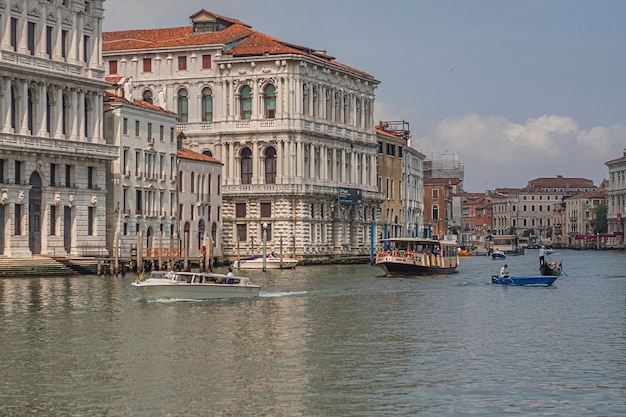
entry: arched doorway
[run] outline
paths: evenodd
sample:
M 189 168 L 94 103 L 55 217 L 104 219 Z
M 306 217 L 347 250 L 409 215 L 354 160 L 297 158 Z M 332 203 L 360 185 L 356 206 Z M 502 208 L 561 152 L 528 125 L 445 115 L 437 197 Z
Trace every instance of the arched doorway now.
M 30 177 L 29 184 L 31 186 L 29 196 L 29 248 L 32 254 L 41 254 L 41 213 L 42 191 L 42 183 L 40 175 L 36 172 L 33 172 Z
M 200 219 L 198 226 L 198 237 L 197 235 L 198 243 L 198 248 L 200 248 L 205 245 L 204 244 L 205 224 L 204 220 Z
M 153 234 L 154 234 L 152 226 L 151 226 L 147 228 L 146 237 L 146 248 L 147 248 L 146 252 L 148 257 L 154 256 L 152 255 L 153 241 Z
M 184 226 L 183 245 L 184 252 L 188 257 L 189 255 L 190 241 L 190 231 L 191 227 L 189 222 L 186 222 Z

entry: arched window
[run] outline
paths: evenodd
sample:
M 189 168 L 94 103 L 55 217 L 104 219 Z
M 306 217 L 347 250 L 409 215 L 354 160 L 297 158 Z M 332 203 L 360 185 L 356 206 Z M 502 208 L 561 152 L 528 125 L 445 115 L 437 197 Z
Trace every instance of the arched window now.
M 252 174 L 253 170 L 252 169 L 252 153 L 249 147 L 245 147 L 241 152 L 241 184 L 251 184 Z
M 274 85 L 270 84 L 265 87 L 264 91 L 265 99 L 265 117 L 271 119 L 276 118 L 276 91 Z
M 49 135 L 51 132 L 52 126 L 52 107 L 53 97 L 51 93 L 47 91 L 46 98 L 46 131 Z
M 319 107 L 318 96 L 318 86 L 316 85 L 312 87 L 312 92 L 313 98 L 312 96 L 313 101 L 312 106 L 312 116 L 317 118 L 318 114 Z
M 183 170 L 179 171 L 178 179 L 179 183 L 179 187 L 178 191 L 181 192 L 183 192 Z
M 202 121 L 208 122 L 212 120 L 212 91 L 209 87 L 202 89 L 202 101 L 201 105 L 202 109 Z
M 153 104 L 153 92 L 150 90 L 145 90 L 142 94 L 142 100 L 150 104 Z
M 177 94 L 178 100 L 178 123 L 188 123 L 188 91 L 184 88 L 179 90 Z
M 91 104 L 90 100 L 86 97 L 85 96 L 84 105 L 84 133 L 85 137 L 89 137 L 90 127 L 89 125 L 90 121 L 89 116 L 91 108 Z
M 191 193 L 195 192 L 195 173 L 193 172 L 191 172 L 190 187 L 190 191 Z
M 17 113 L 18 105 L 17 101 L 18 95 L 15 87 L 11 86 L 11 126 L 15 132 L 17 128 L 17 123 L 18 117 Z
M 437 205 L 434 205 L 432 208 L 432 217 L 433 221 L 435 221 L 439 220 L 439 209 Z
M 204 152 L 203 150 L 203 154 L 207 156 L 211 157 L 213 156 L 211 151 L 209 150 L 205 150 Z
M 309 110 L 309 86 L 305 84 L 302 88 L 303 88 L 302 95 L 302 113 L 304 116 L 308 116 Z
M 28 88 L 27 97 L 27 123 L 28 129 L 31 134 L 33 134 L 34 124 L 34 117 L 35 119 L 34 110 L 34 103 L 33 92 L 29 89 Z
M 70 125 L 69 120 L 69 113 L 70 115 L 69 108 L 69 98 L 64 94 L 63 93 L 62 100 L 62 133 L 67 137 L 68 133 L 68 129 Z
M 251 88 L 246 85 L 240 91 L 240 114 L 242 120 L 251 120 L 252 106 Z
M 274 147 L 268 147 L 265 151 L 265 182 L 268 184 L 276 184 L 276 151 Z

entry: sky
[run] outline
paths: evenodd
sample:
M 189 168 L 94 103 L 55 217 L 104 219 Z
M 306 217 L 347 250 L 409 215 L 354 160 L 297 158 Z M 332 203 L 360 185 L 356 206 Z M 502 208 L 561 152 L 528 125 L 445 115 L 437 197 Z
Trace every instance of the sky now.
M 374 0 L 105 0 L 104 31 L 187 26 L 191 15 L 202 9 L 242 21 L 256 30 L 284 41 L 326 51 L 340 62 L 366 72 L 381 82 L 376 91 L 374 120 L 408 121 L 412 135 L 412 146 L 432 159 L 457 157 L 465 166 L 465 190 L 473 193 L 505 187 L 523 187 L 534 178 L 564 176 L 590 179 L 597 185 L 608 176 L 607 161 L 623 156 L 626 140 L 626 0 Z

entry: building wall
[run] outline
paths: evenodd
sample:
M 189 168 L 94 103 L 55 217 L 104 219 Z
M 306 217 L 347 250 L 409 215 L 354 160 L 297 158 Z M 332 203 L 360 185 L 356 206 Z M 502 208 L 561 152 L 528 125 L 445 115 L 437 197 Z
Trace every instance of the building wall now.
M 176 122 L 176 115 L 157 109 L 152 109 L 123 100 L 112 100 L 105 101 L 104 124 L 104 134 L 108 143 L 116 146 L 118 150 L 118 158 L 112 161 L 108 175 L 109 188 L 107 202 L 107 248 L 112 255 L 117 251 L 119 257 L 135 257 L 138 249 L 142 251 L 142 257 L 159 257 L 159 251 L 164 261 L 170 258 L 170 247 L 178 249 L 178 220 L 176 198 L 177 172 L 177 144 L 174 131 Z
M 201 249 L 204 245 L 204 250 L 210 250 L 208 246 L 212 241 L 214 245 L 213 252 L 214 258 L 220 258 L 222 252 L 221 239 L 223 228 L 221 217 L 221 211 L 222 203 L 220 182 L 222 173 L 222 164 L 218 161 L 210 162 L 182 157 L 179 157 L 178 163 L 179 175 L 178 181 L 182 183 L 182 188 L 179 188 L 178 199 L 180 218 L 180 232 L 181 244 L 189 257 L 194 258 L 203 256 Z
M 101 120 L 104 77 L 101 60 L 101 24 L 103 16 L 102 1 L 76 1 L 65 7 L 62 2 L 35 2 L 22 0 L 11 2 L 0 2 L 0 31 L 1 35 L 0 74 L 0 223 L 0 254 L 12 257 L 29 257 L 33 254 L 60 256 L 105 255 L 105 230 L 106 174 L 108 162 L 116 157 L 116 150 L 103 142 Z

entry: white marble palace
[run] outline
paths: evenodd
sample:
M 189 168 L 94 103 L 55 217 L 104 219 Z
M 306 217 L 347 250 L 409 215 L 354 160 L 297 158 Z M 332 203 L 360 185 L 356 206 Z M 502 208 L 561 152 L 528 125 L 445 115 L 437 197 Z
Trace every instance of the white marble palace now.
M 132 77 L 136 96 L 179 114 L 177 129 L 186 135 L 185 147 L 216 158 L 223 163 L 223 228 L 216 235 L 223 240 L 226 258 L 260 252 L 263 224 L 267 227 L 267 248 L 287 254 L 310 259 L 368 254 L 370 246 L 370 224 L 380 224 L 380 204 L 384 199 L 377 187 L 376 157 L 378 152 L 373 120 L 374 92 L 380 82 L 370 75 L 340 63 L 324 51 L 287 43 L 258 32 L 245 23 L 202 10 L 190 17 L 191 26 L 164 29 L 134 30 L 105 33 L 102 38 L 106 75 Z
M 15 0 L 0 0 L 0 255 L 10 257 L 29 257 L 35 254 L 54 256 L 105 255 L 105 180 L 108 163 L 117 157 L 115 147 L 107 145 L 103 139 L 101 120 L 103 108 L 104 71 L 101 55 L 101 26 L 103 15 L 103 1 L 61 0 L 37 1 Z

